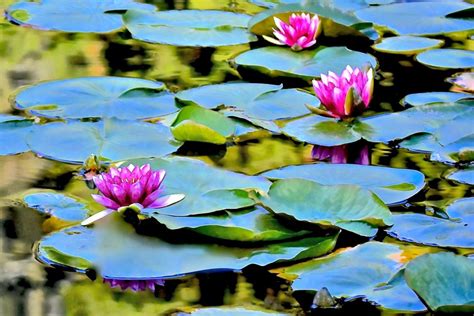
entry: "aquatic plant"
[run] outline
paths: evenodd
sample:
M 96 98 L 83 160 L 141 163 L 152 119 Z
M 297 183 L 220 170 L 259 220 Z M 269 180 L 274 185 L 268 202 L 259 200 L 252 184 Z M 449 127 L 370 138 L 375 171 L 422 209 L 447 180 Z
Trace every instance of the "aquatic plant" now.
M 103 278 L 103 282 L 107 284 L 112 288 L 120 287 L 123 290 L 130 289 L 135 292 L 140 291 L 150 290 L 150 291 L 154 292 L 156 287 L 164 285 L 164 280 L 160 279 L 144 280 L 122 280 L 106 278 Z

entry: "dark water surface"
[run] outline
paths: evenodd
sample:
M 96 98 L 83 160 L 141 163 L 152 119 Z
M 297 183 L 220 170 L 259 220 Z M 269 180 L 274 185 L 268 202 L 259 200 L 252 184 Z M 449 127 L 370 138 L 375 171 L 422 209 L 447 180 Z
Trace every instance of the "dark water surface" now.
M 150 293 L 123 293 L 110 289 L 99 281 L 91 282 L 86 276 L 43 267 L 32 258 L 32 244 L 56 224 L 46 221 L 33 210 L 13 206 L 1 199 L 31 188 L 52 189 L 87 198 L 90 192 L 81 180 L 74 176 L 79 167 L 39 158 L 30 153 L 0 157 L 0 315 L 150 315 L 165 314 L 186 306 L 237 305 L 254 304 L 295 314 L 301 312 L 297 302 L 287 293 L 288 284 L 259 269 L 249 268 L 241 274 L 224 273 L 198 276 L 170 282 L 154 296 Z M 129 39 L 125 31 L 103 35 L 91 34 L 67 34 L 56 32 L 47 32 L 17 27 L 0 21 L 0 113 L 13 113 L 8 98 L 18 87 L 40 81 L 85 76 L 129 76 L 163 81 L 173 92 L 206 84 L 243 79 L 238 72 L 227 62 L 231 57 L 248 49 L 248 45 L 216 48 L 184 48 L 144 43 Z M 311 146 L 297 143 L 288 138 L 263 136 L 260 140 L 245 142 L 228 148 L 187 145 L 179 150 L 180 155 L 193 156 L 226 169 L 252 174 L 287 165 L 311 162 Z M 448 91 L 451 85 L 443 80 L 456 72 L 433 70 L 414 62 L 413 57 L 375 53 L 380 63 L 373 104 L 385 110 L 400 110 L 399 100 L 409 93 L 429 91 Z M 471 188 L 442 178 L 453 169 L 449 166 L 429 161 L 426 154 L 416 154 L 379 144 L 370 148 L 370 164 L 419 170 L 425 174 L 427 187 L 410 201 L 426 201 L 435 206 L 443 200 L 451 200 L 472 194 Z M 209 0 L 189 1 L 146 1 L 164 9 L 232 9 L 252 13 L 262 9 L 243 1 Z M 356 301 L 338 313 L 352 314 L 358 309 L 365 315 L 382 313 L 369 305 Z M 242 73 L 244 80 L 261 83 L 262 78 L 250 73 Z M 357 241 L 342 238 L 337 247 L 351 245 Z M 473 47 L 471 42 L 451 42 L 455 46 Z M 0 11 L 14 1 L 4 0 L 0 2 Z M 285 87 L 298 86 L 299 82 L 286 81 Z M 399 209 L 417 207 L 407 204 Z M 265 82 L 276 82 L 267 78 Z

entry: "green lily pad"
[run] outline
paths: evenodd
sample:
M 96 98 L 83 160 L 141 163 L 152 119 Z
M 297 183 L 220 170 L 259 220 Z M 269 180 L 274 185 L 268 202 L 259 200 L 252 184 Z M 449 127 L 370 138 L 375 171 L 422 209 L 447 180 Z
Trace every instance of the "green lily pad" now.
M 120 13 L 130 9 L 148 9 L 153 10 L 155 7 L 151 5 L 135 2 L 130 0 L 103 0 L 99 1 L 91 0 L 73 0 L 66 3 L 62 0 L 43 0 L 40 2 L 27 2 L 23 1 L 13 4 L 6 10 L 6 14 L 9 20 L 19 25 L 44 30 L 54 30 L 68 32 L 111 32 L 122 27 L 122 18 Z
M 272 120 L 295 117 L 310 113 L 304 104 L 307 104 L 318 107 L 320 103 L 318 98 L 308 92 L 297 89 L 281 89 L 281 86 L 265 84 L 237 82 L 203 86 L 179 92 L 176 96 L 180 101 L 186 104 L 195 104 L 207 108 L 216 108 L 220 106 L 234 107 L 238 110 L 243 111 L 247 117 L 265 120 Z
M 350 50 L 344 47 L 319 47 L 315 50 L 310 50 L 295 52 L 284 47 L 279 47 L 272 46 L 249 50 L 239 55 L 235 59 L 236 65 L 254 68 L 277 75 L 282 74 L 288 76 L 295 76 L 310 79 L 317 77 L 330 71 L 340 74 L 347 65 L 362 68 L 366 66 L 377 67 L 377 60 L 372 55 Z
M 262 203 L 274 211 L 275 213 L 287 215 L 301 221 L 306 221 L 321 225 L 339 226 L 339 224 L 358 222 L 366 223 L 375 226 L 385 226 L 391 224 L 391 213 L 382 201 L 373 193 L 359 186 L 351 185 L 323 185 L 309 180 L 301 179 L 282 179 L 273 183 L 268 193 L 268 197 L 265 196 L 261 198 Z M 356 227 L 355 231 L 351 229 L 350 230 L 357 233 L 360 227 Z M 366 233 L 365 228 L 362 232 Z
M 26 195 L 23 199 L 27 206 L 38 211 L 39 213 L 55 217 L 62 220 L 70 222 L 78 222 L 84 220 L 88 215 L 88 209 L 85 204 L 77 199 L 60 193 L 41 192 L 39 193 L 34 193 Z
M 31 120 L 26 120 L 20 117 L 7 115 L 3 115 L 5 116 L 0 116 L 0 155 L 11 155 L 18 154 L 24 152 L 29 151 L 29 148 L 26 142 L 26 138 L 29 133 L 36 127 Z
M 458 200 L 449 206 L 446 211 L 450 219 L 439 218 L 422 214 L 394 214 L 393 219 L 394 224 L 388 232 L 390 236 L 405 241 L 418 243 L 433 246 L 470 248 L 474 248 L 474 237 L 472 233 L 472 228 L 474 225 L 474 198 L 467 198 Z
M 234 122 L 222 114 L 218 112 L 206 109 L 198 106 L 191 105 L 183 108 L 177 116 L 171 127 L 171 131 L 176 139 L 182 141 L 189 141 L 204 142 L 216 144 L 225 144 L 228 138 L 234 134 L 236 128 Z
M 260 207 L 236 211 L 227 211 L 199 216 L 173 216 L 158 214 L 152 214 L 152 217 L 171 230 L 182 229 L 190 229 L 204 235 L 216 238 L 230 240 L 248 242 L 282 240 L 309 234 L 311 232 L 302 230 L 296 231 L 285 227 L 270 213 Z
M 404 265 L 399 261 L 403 254 L 403 248 L 396 245 L 378 242 L 368 242 L 345 251 L 285 268 L 285 273 L 293 273 L 299 276 L 293 283 L 292 287 L 294 291 L 305 291 L 314 292 L 326 287 L 333 296 L 351 299 L 361 296 L 385 309 L 408 312 L 419 312 L 427 310 L 413 290 L 409 288 L 400 270 Z
M 105 219 L 95 224 L 93 228 L 78 226 L 71 227 L 44 237 L 37 246 L 37 258 L 46 263 L 58 266 L 74 268 L 83 271 L 84 267 L 71 266 L 67 259 L 76 258 L 89 262 L 93 265 L 85 268 L 94 268 L 104 277 L 114 279 L 146 279 L 178 277 L 189 274 L 219 270 L 238 271 L 251 264 L 263 266 L 276 262 L 302 259 L 322 255 L 332 250 L 327 240 L 335 240 L 336 236 L 308 238 L 296 241 L 274 244 L 265 247 L 253 248 L 235 248 L 222 246 L 214 244 L 173 244 L 157 238 L 138 235 L 131 225 L 126 224 L 118 213 L 113 213 Z M 64 254 L 60 257 L 51 257 L 46 250 Z
M 403 202 L 420 191 L 424 186 L 424 176 L 421 172 L 414 170 L 393 168 L 377 166 L 369 166 L 350 164 L 327 164 L 320 163 L 304 165 L 289 166 L 279 169 L 267 171 L 261 175 L 273 179 L 300 178 L 314 181 L 324 185 L 336 185 L 347 184 L 360 186 L 375 193 L 385 204 L 398 204 Z
M 234 45 L 248 43 L 258 39 L 248 32 L 246 27 L 250 17 L 249 15 L 223 11 L 209 10 L 179 10 L 159 11 L 129 10 L 123 17 L 124 23 L 134 38 L 142 41 L 179 46 L 203 46 L 208 47 Z
M 173 143 L 173 138 L 169 129 L 164 125 L 114 119 L 109 119 L 98 122 L 81 122 L 77 121 L 50 123 L 36 128 L 34 132 L 28 135 L 27 142 L 31 150 L 39 155 L 56 160 L 72 163 L 82 163 L 92 154 L 107 160 L 116 161 L 144 157 L 157 157 L 166 155 L 175 151 L 177 146 Z
M 472 8 L 469 4 L 461 2 L 453 2 L 446 1 L 442 2 L 424 2 L 398 3 L 371 7 L 355 11 L 355 15 L 362 20 L 384 26 L 390 29 L 398 35 L 433 35 L 457 32 L 468 31 L 474 28 L 474 22 L 470 19 L 456 18 L 455 13 Z
M 470 68 L 474 67 L 474 52 L 472 51 L 457 49 L 434 49 L 423 52 L 416 56 L 417 61 L 427 66 L 437 68 L 458 69 L 465 68 Z
M 274 311 L 266 310 L 254 309 L 250 309 L 239 307 L 207 307 L 205 308 L 200 308 L 196 310 L 189 313 L 178 313 L 177 316 L 193 315 L 198 316 L 215 316 L 219 315 L 238 316 L 279 316 L 290 315 L 286 313 L 279 313 Z
M 424 92 L 422 93 L 416 93 L 407 95 L 401 102 L 404 105 L 418 106 L 423 105 L 435 103 L 453 103 L 458 101 L 465 100 L 474 99 L 473 95 L 468 93 L 448 92 Z
M 446 178 L 452 180 L 462 183 L 472 185 L 474 185 L 474 169 L 473 167 L 465 169 L 459 170 L 449 174 Z
M 26 110 L 35 115 L 51 118 L 71 118 L 69 119 L 115 117 L 121 119 L 143 119 L 167 115 L 179 111 L 175 105 L 174 96 L 169 92 L 165 90 L 164 83 L 141 79 L 118 77 L 83 77 L 42 83 L 22 89 L 15 97 L 14 107 L 21 110 Z
M 424 301 L 433 311 L 452 312 L 474 312 L 474 293 L 473 289 L 474 281 L 474 260 L 458 255 L 452 253 L 442 252 L 443 253 L 428 254 L 418 257 L 408 263 L 405 272 L 405 278 L 408 284 Z
M 440 47 L 444 44 L 443 40 L 432 39 L 428 38 L 411 36 L 397 36 L 383 39 L 381 42 L 371 47 L 377 51 L 394 54 L 402 54 L 409 55 L 419 53 L 425 50 L 432 48 Z
M 351 11 L 367 7 L 369 2 L 367 1 L 373 2 L 370 0 L 325 0 L 324 4 L 329 7 L 333 8 L 334 7 L 339 9 L 343 11 Z M 292 4 L 299 4 L 303 2 L 300 0 L 250 0 L 250 2 L 263 7 L 269 8 L 273 8 L 279 5 Z
M 164 194 L 180 193 L 185 194 L 185 199 L 178 203 L 159 210 L 147 209 L 142 211 L 149 215 L 155 213 L 177 216 L 184 216 L 210 213 L 221 210 L 237 209 L 251 206 L 256 203 L 249 196 L 249 192 L 254 191 L 266 192 L 272 183 L 264 177 L 256 176 L 249 176 L 213 167 L 197 160 L 180 157 L 170 157 L 150 160 L 133 160 L 129 162 L 138 165 L 149 163 L 153 169 L 165 169 L 166 173 Z

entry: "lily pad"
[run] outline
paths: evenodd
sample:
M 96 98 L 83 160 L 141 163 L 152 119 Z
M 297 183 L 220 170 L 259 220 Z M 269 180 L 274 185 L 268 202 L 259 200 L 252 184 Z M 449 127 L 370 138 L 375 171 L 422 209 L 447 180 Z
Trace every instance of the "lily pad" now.
M 297 89 L 281 89 L 283 86 L 264 84 L 237 82 L 203 86 L 179 92 L 176 96 L 180 101 L 186 104 L 192 103 L 207 108 L 216 108 L 220 106 L 235 107 L 235 110 L 239 110 L 244 112 L 246 116 L 263 120 L 272 120 L 295 117 L 310 113 L 305 104 L 318 107 L 320 103 L 318 98 L 308 92 Z
M 361 296 L 389 310 L 411 312 L 419 312 L 427 310 L 413 290 L 409 288 L 400 271 L 404 264 L 400 261 L 403 257 L 403 248 L 396 245 L 378 242 L 368 242 L 345 251 L 292 266 L 284 269 L 285 273 L 297 274 L 298 278 L 293 282 L 292 287 L 294 291 L 305 291 L 314 292 L 326 287 L 333 296 L 353 299 Z
M 434 49 L 423 52 L 416 56 L 417 61 L 427 66 L 436 68 L 457 69 L 466 68 L 470 68 L 474 67 L 474 52 L 472 51 L 457 49 Z
M 359 186 L 351 185 L 323 185 L 309 180 L 301 179 L 281 179 L 272 184 L 268 193 L 268 197 L 265 196 L 261 198 L 262 203 L 278 214 L 282 214 L 287 215 L 301 221 L 305 221 L 321 225 L 339 226 L 339 224 L 358 222 L 366 223 L 375 226 L 385 226 L 391 224 L 391 214 L 389 210 L 381 200 L 373 193 Z M 356 232 L 361 228 L 351 229 L 355 226 L 346 226 L 343 228 Z M 364 228 L 364 235 L 366 231 Z
M 27 206 L 38 211 L 39 213 L 55 217 L 61 220 L 72 222 L 78 222 L 88 217 L 88 209 L 85 204 L 77 199 L 60 193 L 44 192 L 34 193 L 26 195 L 23 199 Z
M 135 2 L 131 0 L 103 0 L 99 1 L 91 0 L 71 0 L 66 3 L 62 0 L 43 0 L 39 2 L 31 2 L 21 1 L 10 6 L 6 11 L 7 18 L 11 21 L 22 26 L 30 27 L 43 30 L 54 30 L 68 32 L 111 32 L 122 27 L 122 18 L 120 13 L 130 9 L 135 9 L 152 10 L 156 8 L 151 5 Z
M 166 170 L 166 174 L 164 194 L 180 193 L 185 195 L 185 199 L 178 203 L 159 210 L 149 209 L 142 210 L 149 215 L 155 213 L 177 216 L 184 216 L 210 213 L 221 210 L 237 209 L 251 206 L 256 203 L 249 196 L 249 192 L 254 191 L 266 192 L 272 183 L 264 177 L 256 176 L 249 176 L 213 167 L 209 166 L 202 162 L 192 159 L 180 157 L 170 157 L 166 158 L 147 160 L 134 160 L 130 162 L 136 165 L 149 163 L 153 169 L 162 169 Z
M 157 214 L 151 216 L 171 230 L 182 229 L 190 229 L 204 235 L 216 238 L 237 241 L 249 242 L 282 240 L 292 238 L 309 234 L 311 232 L 302 230 L 296 231 L 285 227 L 270 213 L 260 207 L 236 211 L 227 211 L 199 216 L 173 216 Z
M 14 107 L 21 110 L 26 110 L 35 115 L 51 118 L 68 118 L 72 119 L 87 118 L 98 118 L 113 117 L 121 119 L 142 119 L 163 116 L 179 110 L 175 105 L 174 97 L 170 92 L 166 91 L 163 83 L 143 79 L 119 77 L 83 77 L 42 83 L 22 89 L 15 97 Z
M 240 308 L 242 307 L 207 307 L 205 308 L 201 308 L 196 310 L 189 313 L 178 313 L 177 316 L 193 315 L 198 316 L 215 316 L 219 315 L 238 316 L 279 316 L 290 315 L 285 313 L 280 313 L 273 311 L 267 310 Z
M 432 246 L 470 248 L 474 248 L 474 237 L 472 233 L 472 228 L 474 225 L 474 198 L 466 198 L 458 200 L 450 205 L 446 211 L 449 217 L 448 219 L 439 218 L 422 214 L 394 214 L 393 219 L 394 224 L 389 231 L 389 235 L 398 239 L 405 241 L 418 243 Z
M 250 17 L 249 15 L 223 11 L 205 10 L 179 10 L 159 11 L 130 10 L 122 17 L 127 28 L 135 39 L 148 42 L 180 46 L 203 46 L 208 47 L 234 45 L 248 43 L 258 39 L 248 32 L 246 27 Z
M 397 36 L 383 39 L 381 42 L 371 47 L 373 47 L 377 51 L 394 54 L 402 54 L 409 55 L 419 53 L 425 50 L 442 46 L 445 42 L 443 40 L 433 39 L 421 37 L 409 36 Z
M 189 141 L 204 142 L 216 144 L 225 144 L 228 138 L 234 134 L 236 127 L 233 121 L 225 116 L 218 112 L 206 109 L 198 106 L 191 105 L 183 108 L 177 116 L 171 127 L 171 131 L 176 139 L 182 141 Z
M 442 252 L 443 253 L 428 254 L 418 257 L 408 263 L 405 272 L 405 277 L 408 284 L 426 303 L 432 310 L 443 312 L 474 312 L 474 293 L 473 289 L 474 281 L 474 260 L 458 255 L 452 253 Z
M 119 214 L 113 213 L 105 219 L 99 222 L 92 228 L 87 228 L 83 226 L 75 226 L 44 237 L 39 243 L 37 249 L 37 258 L 46 263 L 75 269 L 82 271 L 88 268 L 95 268 L 104 278 L 119 279 L 142 279 L 171 278 L 200 272 L 223 271 L 238 271 L 251 264 L 263 266 L 276 262 L 300 259 L 322 255 L 332 250 L 326 241 L 334 240 L 335 236 L 310 238 L 256 248 L 234 248 L 211 244 L 173 244 L 157 238 L 138 235 L 132 227 L 124 222 Z M 71 258 L 81 259 L 81 262 L 90 262 L 89 266 L 78 267 L 71 264 Z M 52 256 L 52 254 L 62 254 L 59 256 Z
M 169 129 L 164 125 L 114 119 L 108 119 L 100 122 L 81 122 L 77 121 L 50 123 L 36 128 L 34 132 L 28 135 L 27 142 L 31 150 L 39 155 L 56 160 L 72 163 L 82 163 L 92 154 L 107 160 L 116 161 L 127 159 L 146 157 L 157 157 L 166 155 L 175 151 L 177 146 L 173 143 L 173 138 Z M 135 141 L 140 138 L 140 142 Z
M 469 4 L 461 2 L 448 2 L 450 1 L 438 2 L 421 2 L 399 3 L 371 7 L 355 11 L 355 15 L 360 19 L 365 21 L 374 23 L 388 28 L 397 34 L 402 35 L 433 35 L 457 32 L 468 31 L 474 28 L 474 22 L 470 19 L 456 18 L 456 13 L 465 10 L 472 8 Z
M 420 191 L 424 186 L 424 176 L 421 172 L 414 170 L 393 168 L 377 166 L 368 166 L 352 164 L 326 164 L 321 163 L 314 164 L 291 166 L 265 172 L 262 175 L 272 179 L 300 178 L 314 181 L 324 185 L 339 185 L 344 184 L 357 185 L 373 192 L 386 204 L 397 204 L 403 202 Z
M 325 4 L 328 6 L 335 7 L 341 10 L 346 11 L 351 11 L 367 7 L 370 0 L 325 0 Z M 292 4 L 299 4 L 303 2 L 300 0 L 250 0 L 250 2 L 263 7 L 269 8 L 273 8 L 279 5 Z M 383 1 L 385 0 L 380 0 Z
M 462 183 L 468 184 L 470 185 L 474 185 L 474 167 L 473 167 L 465 169 L 459 170 L 449 174 L 446 178 L 452 180 Z
M 465 100 L 474 99 L 474 95 L 468 93 L 450 92 L 425 92 L 421 93 L 416 93 L 407 95 L 404 99 L 400 102 L 405 105 L 417 106 L 435 103 L 453 103 L 458 101 Z
M 26 138 L 29 133 L 36 127 L 31 120 L 26 120 L 22 117 L 6 115 L 2 115 L 0 118 L 0 155 L 11 155 L 18 154 L 24 152 L 29 151 L 29 148 L 26 142 Z
M 340 74 L 347 65 L 362 68 L 366 66 L 377 67 L 377 61 L 372 55 L 350 50 L 344 47 L 325 47 L 321 46 L 314 50 L 295 52 L 284 47 L 279 47 L 271 46 L 249 50 L 239 55 L 235 59 L 236 65 L 254 68 L 277 75 L 282 74 L 288 76 L 295 76 L 310 79 L 320 77 L 321 74 L 331 71 Z

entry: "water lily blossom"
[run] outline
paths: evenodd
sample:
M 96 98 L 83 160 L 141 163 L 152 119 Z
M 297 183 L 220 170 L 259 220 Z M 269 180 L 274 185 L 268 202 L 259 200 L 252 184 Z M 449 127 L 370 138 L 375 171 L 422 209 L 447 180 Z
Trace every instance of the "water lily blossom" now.
M 164 285 L 164 280 L 160 279 L 152 280 L 123 280 L 104 278 L 103 282 L 107 284 L 112 288 L 119 287 L 123 290 L 130 289 L 135 292 L 140 291 L 150 290 L 150 291 L 154 292 L 156 287 Z
M 277 45 L 286 45 L 290 46 L 292 50 L 297 51 L 313 46 L 316 42 L 316 38 L 319 34 L 321 30 L 321 21 L 317 15 L 311 16 L 308 14 L 303 13 L 299 14 L 293 13 L 289 18 L 289 22 L 288 24 L 276 17 L 273 18 L 277 29 L 273 28 L 273 33 L 276 39 L 268 36 L 262 36 L 268 41 Z
M 127 167 L 119 168 L 110 168 L 109 172 L 103 173 L 93 177 L 93 181 L 101 194 L 92 194 L 93 199 L 107 208 L 107 209 L 96 214 L 83 221 L 81 225 L 88 225 L 118 210 L 122 207 L 134 206 L 140 208 L 162 208 L 178 202 L 184 198 L 184 194 L 161 195 L 163 190 L 161 185 L 165 176 L 165 170 L 152 170 L 150 165 L 146 164 L 140 167 L 131 164 Z
M 344 70 L 340 76 L 329 70 L 328 75 L 322 74 L 320 80 L 312 80 L 315 93 L 325 108 L 325 110 L 309 107 L 313 112 L 331 117 L 342 119 L 356 116 L 363 112 L 368 107 L 372 98 L 374 82 L 374 76 L 372 67 L 365 71 L 358 68 L 353 68 L 348 65 Z

